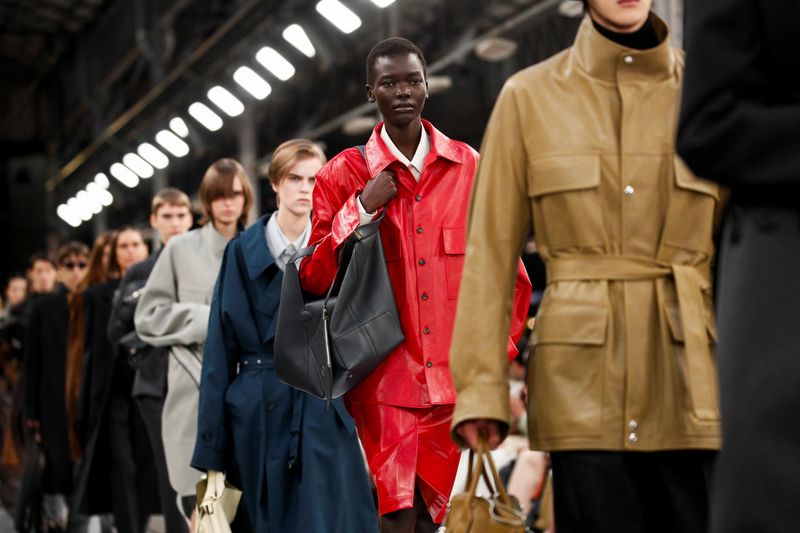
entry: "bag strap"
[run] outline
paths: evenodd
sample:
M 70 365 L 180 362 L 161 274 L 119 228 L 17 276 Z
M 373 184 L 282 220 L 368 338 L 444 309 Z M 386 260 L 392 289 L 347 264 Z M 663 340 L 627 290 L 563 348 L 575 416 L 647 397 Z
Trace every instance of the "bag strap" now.
M 474 464 L 472 461 L 473 455 L 471 451 L 470 456 L 470 462 L 468 474 L 468 493 L 471 500 L 475 498 L 477 490 L 478 481 L 482 476 L 493 495 L 499 495 L 501 502 L 508 506 L 513 508 L 513 505 L 504 485 L 498 474 L 492 458 L 491 453 L 486 442 L 483 437 L 479 437 L 477 453 L 474 454 L 476 458 Z M 493 481 L 489 478 L 485 468 L 488 463 L 492 475 Z

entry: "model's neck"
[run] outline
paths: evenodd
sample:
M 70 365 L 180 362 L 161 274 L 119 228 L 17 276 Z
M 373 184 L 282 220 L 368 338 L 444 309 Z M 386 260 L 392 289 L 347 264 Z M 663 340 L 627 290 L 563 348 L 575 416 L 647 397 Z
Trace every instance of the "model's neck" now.
M 287 209 L 282 209 L 279 207 L 277 214 L 277 222 L 280 229 L 290 242 L 295 242 L 305 230 L 309 222 L 309 215 L 297 215 L 292 213 Z
M 422 127 L 421 117 L 418 117 L 407 125 L 400 126 L 386 122 L 384 124 L 387 133 L 397 148 L 407 159 L 411 160 L 416 152 L 421 139 Z
M 227 224 L 217 221 L 212 222 L 215 230 L 223 236 L 227 240 L 231 240 L 236 236 L 238 229 L 237 223 L 235 222 L 229 223 Z

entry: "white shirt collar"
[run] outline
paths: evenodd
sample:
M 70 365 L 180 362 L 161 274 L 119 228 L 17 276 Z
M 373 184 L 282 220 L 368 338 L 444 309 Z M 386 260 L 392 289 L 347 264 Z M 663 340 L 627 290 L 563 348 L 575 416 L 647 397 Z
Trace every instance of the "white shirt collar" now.
M 291 243 L 280 227 L 277 221 L 277 213 L 274 213 L 269 219 L 266 224 L 265 231 L 268 247 L 274 259 L 276 264 L 281 270 L 285 270 L 286 263 L 296 251 L 307 246 L 310 237 L 311 229 L 310 218 L 305 228 L 298 238 Z
M 380 136 L 391 153 L 410 170 L 415 179 L 419 181 L 424 164 L 426 158 L 431 149 L 430 138 L 423 125 L 421 129 L 421 135 L 419 143 L 413 158 L 410 160 L 398 149 L 391 139 L 385 127 L 381 127 Z

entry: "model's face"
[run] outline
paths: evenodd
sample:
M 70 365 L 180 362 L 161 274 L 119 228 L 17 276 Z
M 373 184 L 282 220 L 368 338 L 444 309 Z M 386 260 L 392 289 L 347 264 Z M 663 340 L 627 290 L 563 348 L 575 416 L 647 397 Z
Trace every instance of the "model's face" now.
M 236 224 L 242 215 L 245 201 L 244 195 L 243 186 L 239 177 L 235 177 L 233 183 L 231 196 L 219 197 L 211 202 L 212 218 L 215 224 L 219 224 L 227 226 Z
M 166 244 L 172 236 L 181 234 L 187 231 L 191 228 L 193 220 L 189 208 L 183 205 L 176 205 L 166 204 L 161 206 L 155 214 L 151 214 L 150 219 L 151 227 L 158 231 L 161 242 Z
M 285 210 L 298 217 L 308 216 L 312 209 L 312 195 L 315 183 L 315 176 L 323 164 L 315 157 L 311 157 L 300 160 L 292 166 L 277 186 L 271 185 L 279 198 L 278 207 L 279 211 Z
M 31 288 L 32 292 L 39 293 L 48 293 L 53 291 L 55 286 L 57 274 L 56 269 L 49 261 L 35 261 L 30 271 Z
M 649 16 L 652 0 L 589 0 L 589 11 L 592 18 L 599 24 L 613 31 L 621 33 L 631 33 L 636 31 L 644 25 Z
M 87 271 L 88 257 L 81 255 L 71 255 L 63 260 L 58 269 L 58 276 L 59 280 L 68 290 L 73 291 L 84 277 Z
M 413 54 L 393 56 L 381 56 L 377 58 L 373 66 L 371 84 L 366 86 L 367 100 L 376 102 L 386 122 L 401 127 L 405 126 L 419 118 L 423 109 L 427 95 L 427 85 L 422 64 L 418 56 Z
M 147 256 L 148 251 L 141 234 L 137 231 L 128 229 L 121 232 L 118 236 L 116 242 L 116 249 L 115 251 L 118 265 L 123 274 L 128 268 L 134 264 L 144 260 Z
M 15 278 L 10 280 L 6 289 L 6 303 L 9 308 L 17 305 L 23 302 L 26 296 L 28 283 L 24 278 Z

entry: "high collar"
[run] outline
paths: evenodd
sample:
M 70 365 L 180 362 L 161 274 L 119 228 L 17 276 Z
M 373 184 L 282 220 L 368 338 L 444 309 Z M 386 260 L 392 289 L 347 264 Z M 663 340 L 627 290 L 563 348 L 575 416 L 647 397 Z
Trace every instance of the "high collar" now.
M 394 162 L 399 160 L 393 155 L 380 136 L 380 132 L 383 127 L 383 121 L 375 127 L 371 136 L 365 147 L 365 152 L 370 176 L 375 176 Z M 422 125 L 430 139 L 430 150 L 425 160 L 424 166 L 428 165 L 437 158 L 441 157 L 456 163 L 461 163 L 462 161 L 454 142 L 435 128 L 430 122 L 422 119 Z
M 260 218 L 239 236 L 244 259 L 248 274 L 251 280 L 255 279 L 264 272 L 267 268 L 276 263 L 269 250 L 266 238 L 265 226 L 273 214 L 265 215 Z
M 651 12 L 650 17 L 660 44 L 655 47 L 644 50 L 636 50 L 622 46 L 602 35 L 594 26 L 590 17 L 586 15 L 579 29 L 573 48 L 572 53 L 581 69 L 591 76 L 608 82 L 617 83 L 621 78 L 627 81 L 655 81 L 668 79 L 674 75 L 675 55 L 670 45 L 668 28 L 663 20 Z
M 229 240 L 223 235 L 217 231 L 212 222 L 207 223 L 199 229 L 202 240 L 208 248 L 214 255 L 217 258 L 221 258 Z

